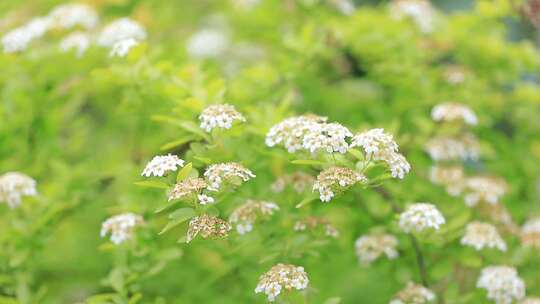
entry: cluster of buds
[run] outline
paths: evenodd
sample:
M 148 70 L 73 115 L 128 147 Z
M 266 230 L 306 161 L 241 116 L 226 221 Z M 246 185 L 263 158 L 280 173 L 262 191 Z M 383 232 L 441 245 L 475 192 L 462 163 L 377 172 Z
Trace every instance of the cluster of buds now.
M 274 214 L 274 212 L 279 210 L 279 206 L 273 202 L 249 200 L 239 207 L 234 210 L 231 214 L 229 218 L 230 223 L 236 226 L 236 229 L 239 234 L 244 234 L 249 232 L 253 230 L 253 225 L 259 216 L 266 218 Z
M 169 193 L 168 199 L 169 201 L 179 199 L 188 200 L 196 198 L 201 205 L 211 204 L 214 203 L 214 198 L 202 192 L 207 188 L 208 184 L 204 179 L 200 178 L 192 178 L 190 177 L 178 183 L 177 183 Z
M 355 251 L 360 263 L 366 265 L 370 264 L 379 258 L 384 255 L 389 259 L 394 259 L 398 257 L 398 253 L 396 248 L 398 244 L 398 239 L 394 236 L 389 234 L 375 233 L 360 236 L 355 242 Z
M 220 104 L 218 105 L 213 105 L 209 106 L 203 110 L 199 117 L 200 123 L 200 127 L 207 132 L 211 132 L 214 128 L 229 129 L 232 127 L 234 121 L 245 122 L 246 118 L 240 113 L 236 110 L 234 106 L 227 104 Z
M 23 196 L 37 196 L 36 181 L 30 177 L 22 173 L 16 172 L 9 172 L 0 176 L 0 203 L 7 203 L 10 208 L 18 207 L 21 203 Z
M 296 221 L 293 230 L 300 232 L 304 231 L 308 231 L 316 233 L 322 228 L 324 235 L 335 238 L 339 236 L 339 231 L 327 220 L 323 218 L 314 217 L 310 216 L 297 221 Z
M 295 191 L 300 194 L 304 192 L 307 189 L 312 188 L 315 181 L 315 179 L 312 175 L 299 171 L 289 174 L 282 175 L 276 179 L 274 183 L 272 183 L 271 188 L 274 192 L 278 193 L 283 192 L 285 188 L 290 184 Z
M 319 191 L 321 201 L 328 202 L 335 196 L 336 192 L 343 192 L 356 183 L 363 183 L 367 182 L 367 178 L 363 174 L 344 167 L 332 167 L 323 171 L 318 175 L 313 187 L 313 191 Z
M 408 282 L 407 286 L 396 294 L 393 299 L 388 303 L 393 304 L 420 304 L 431 303 L 435 301 L 436 297 L 434 292 L 427 288 L 421 285 L 415 284 L 412 282 Z
M 228 222 L 221 219 L 217 217 L 205 214 L 192 218 L 189 224 L 186 240 L 187 243 L 191 242 L 199 233 L 205 239 L 210 237 L 215 238 L 220 238 L 227 237 L 230 230 L 231 230 L 231 226 Z
M 281 263 L 274 266 L 267 272 L 260 276 L 258 284 L 255 289 L 255 293 L 259 293 L 264 292 L 267 296 L 268 300 L 272 303 L 283 290 L 290 291 L 294 289 L 298 290 L 302 290 L 306 288 L 309 282 L 307 275 L 303 267 L 301 267 L 289 264 L 281 264 Z

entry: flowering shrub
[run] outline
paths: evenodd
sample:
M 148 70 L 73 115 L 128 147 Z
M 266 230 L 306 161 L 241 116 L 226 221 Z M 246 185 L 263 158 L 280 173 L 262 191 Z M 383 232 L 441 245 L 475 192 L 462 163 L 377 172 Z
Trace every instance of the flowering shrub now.
M 460 8 L 452 1 L 403 0 L 379 1 L 324 0 L 130 1 L 88 1 L 59 4 L 51 0 L 9 1 L 0 5 L 1 52 L 0 139 L 0 303 L 325 303 L 539 303 L 540 293 L 540 137 L 540 53 L 535 46 L 540 8 L 537 0 L 480 0 Z

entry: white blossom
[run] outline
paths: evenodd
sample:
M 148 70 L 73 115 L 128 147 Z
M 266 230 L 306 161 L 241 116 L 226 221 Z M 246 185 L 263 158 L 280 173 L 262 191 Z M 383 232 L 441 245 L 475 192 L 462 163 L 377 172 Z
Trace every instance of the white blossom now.
M 337 123 L 319 123 L 317 124 L 312 124 L 308 126 L 308 132 L 304 135 L 302 144 L 303 148 L 313 153 L 319 150 L 329 153 L 338 152 L 343 154 L 347 152 L 348 148 L 347 138 L 352 136 L 352 133 L 345 127 Z
M 434 161 L 443 161 L 466 160 L 474 160 L 478 159 L 480 152 L 480 146 L 475 137 L 471 134 L 463 134 L 465 135 L 454 137 L 445 137 L 447 136 L 436 137 L 427 142 L 425 148 L 426 151 Z
M 225 53 L 228 48 L 230 43 L 227 35 L 223 32 L 218 30 L 210 29 L 203 29 L 193 34 L 189 39 L 186 47 L 188 55 L 193 58 L 215 58 L 220 56 Z
M 115 56 L 120 57 L 124 57 L 129 53 L 130 49 L 138 45 L 139 44 L 138 40 L 131 38 L 126 38 L 128 39 L 121 40 L 115 43 L 112 47 L 109 54 L 110 58 Z
M 227 104 L 221 104 L 217 105 L 212 105 L 205 108 L 199 116 L 200 123 L 200 127 L 207 132 L 211 132 L 213 128 L 230 129 L 234 121 L 245 122 L 246 118 L 240 113 L 236 110 L 234 106 Z
M 186 240 L 187 243 L 191 242 L 198 234 L 205 239 L 211 237 L 216 238 L 220 238 L 227 237 L 231 227 L 229 223 L 219 218 L 205 214 L 192 218 L 189 224 Z
M 136 214 L 132 213 L 125 213 L 118 215 L 114 216 L 106 220 L 102 225 L 100 234 L 102 238 L 103 237 L 110 233 L 110 239 L 114 244 L 119 244 L 127 240 L 132 238 L 136 227 L 142 225 L 144 222 L 142 217 Z
M 363 183 L 367 182 L 367 178 L 362 174 L 345 167 L 332 167 L 323 171 L 318 175 L 313 187 L 313 191 L 319 191 L 321 201 L 326 202 L 330 201 L 335 196 L 336 192 L 342 192 L 346 190 L 351 186 L 359 182 Z
M 211 191 L 218 191 L 224 181 L 228 183 L 238 180 L 241 182 L 245 182 L 256 176 L 248 169 L 244 167 L 238 163 L 231 162 L 227 163 L 214 164 L 208 167 L 204 174 L 208 181 L 208 185 L 207 189 Z
M 392 135 L 384 132 L 384 129 L 380 128 L 375 128 L 355 135 L 352 140 L 351 147 L 362 147 L 366 155 L 366 159 L 385 162 L 388 166 L 393 177 L 402 179 L 410 171 L 411 167 L 405 157 L 398 152 L 398 145 L 394 140 Z
M 116 43 L 128 39 L 141 40 L 145 40 L 147 35 L 144 27 L 137 22 L 127 17 L 123 17 L 112 22 L 105 27 L 100 33 L 97 40 L 98 45 L 108 47 L 112 47 Z
M 255 289 L 255 293 L 259 293 L 264 292 L 267 296 L 269 301 L 271 302 L 275 301 L 276 297 L 283 291 L 281 290 L 290 291 L 293 289 L 301 290 L 307 288 L 309 281 L 307 274 L 302 267 L 289 264 L 281 264 L 281 263 L 274 266 L 267 272 L 260 276 L 258 284 Z
M 431 182 L 435 184 L 445 186 L 446 190 L 450 195 L 455 196 L 459 195 L 463 191 L 465 180 L 463 169 L 461 166 L 441 166 L 437 165 L 431 167 L 429 177 Z
M 399 221 L 399 225 L 402 230 L 408 233 L 413 232 L 411 231 L 421 232 L 425 230 L 430 229 L 438 230 L 441 225 L 445 224 L 445 219 L 441 212 L 437 209 L 435 205 L 427 203 L 415 203 L 408 207 L 400 216 Z
M 408 282 L 407 286 L 396 295 L 388 304 L 422 304 L 434 302 L 436 298 L 435 293 L 429 289 L 421 285 L 415 284 L 411 282 Z
M 90 29 L 95 27 L 98 23 L 99 19 L 98 15 L 94 9 L 87 5 L 83 4 L 65 4 L 57 6 L 53 9 L 49 15 L 49 17 L 55 27 L 59 27 L 64 29 L 68 29 L 72 28 L 76 26 L 80 26 L 86 29 Z
M 389 259 L 394 259 L 398 257 L 398 253 L 396 248 L 398 244 L 398 239 L 394 236 L 389 234 L 375 233 L 360 236 L 355 242 L 355 251 L 360 263 L 367 265 L 375 261 L 380 257 L 384 255 Z
M 461 240 L 462 245 L 470 246 L 474 248 L 479 251 L 485 248 L 495 248 L 501 251 L 506 251 L 507 247 L 505 241 L 501 237 L 498 232 L 495 226 L 487 223 L 476 222 L 472 222 L 467 225 L 465 229 L 465 233 Z
M 154 157 L 146 166 L 143 171 L 141 175 L 146 177 L 155 176 L 160 176 L 158 177 L 164 176 L 167 172 L 172 171 L 176 171 L 178 167 L 184 167 L 184 160 L 180 159 L 175 155 L 167 154 L 169 155 L 159 155 Z
M 8 172 L 0 176 L 0 203 L 7 203 L 10 208 L 18 207 L 21 203 L 23 196 L 37 196 L 36 181 L 30 177 L 22 173 L 16 172 Z
M 467 124 L 472 125 L 477 125 L 477 117 L 473 110 L 469 107 L 465 105 L 458 103 L 449 102 L 436 105 L 431 112 L 431 116 L 433 120 L 439 122 L 443 122 L 462 121 Z
M 274 202 L 264 201 L 249 200 L 239 207 L 234 210 L 231 214 L 229 218 L 230 223 L 236 226 L 237 232 L 240 234 L 244 234 L 248 232 L 252 231 L 254 222 L 260 217 L 267 218 L 273 214 L 280 209 L 278 205 Z
M 50 29 L 51 23 L 49 18 L 45 17 L 36 17 L 31 20 L 27 23 L 6 33 L 2 38 L 2 42 L 3 48 L 5 53 L 13 53 L 22 51 L 26 50 L 28 46 L 33 40 L 41 37 Z
M 202 205 L 213 204 L 215 200 L 214 199 L 214 198 L 205 194 L 199 194 L 198 197 L 199 203 Z
M 168 198 L 169 201 L 179 199 L 186 199 L 193 198 L 196 196 L 200 203 L 202 198 L 205 203 L 210 202 L 210 197 L 207 196 L 201 197 L 198 196 L 203 195 L 202 191 L 208 186 L 205 180 L 201 178 L 193 178 L 189 177 L 177 183 L 172 189 L 169 193 Z
M 320 124 L 326 122 L 327 118 L 315 115 L 304 115 L 289 118 L 271 127 L 266 136 L 265 142 L 267 146 L 272 147 L 281 144 L 286 148 L 289 153 L 293 153 L 304 148 L 303 144 L 305 135 L 311 130 L 311 126 Z
M 60 43 L 60 49 L 64 52 L 70 52 L 73 48 L 76 52 L 77 57 L 81 57 L 83 55 L 90 45 L 90 38 L 88 34 L 81 32 L 75 32 L 66 36 Z
M 487 293 L 487 298 L 498 304 L 510 304 L 517 300 L 523 299 L 525 295 L 525 284 L 518 274 L 515 268 L 507 266 L 488 266 L 483 269 L 477 282 L 477 287 L 480 288 L 486 289 Z
M 503 180 L 501 178 L 489 176 L 476 176 L 465 179 L 465 187 L 464 191 L 465 195 L 464 199 L 466 204 L 471 207 L 476 206 L 480 202 L 485 202 L 492 205 L 499 203 L 502 196 L 506 194 L 508 187 L 507 183 Z

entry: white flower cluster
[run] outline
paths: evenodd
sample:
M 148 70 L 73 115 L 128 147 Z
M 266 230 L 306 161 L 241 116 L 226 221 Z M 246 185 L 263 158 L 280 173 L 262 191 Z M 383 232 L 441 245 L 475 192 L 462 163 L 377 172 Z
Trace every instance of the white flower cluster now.
M 319 191 L 321 201 L 328 202 L 335 196 L 335 192 L 340 192 L 344 191 L 353 185 L 359 182 L 363 183 L 367 182 L 367 178 L 362 174 L 345 167 L 332 167 L 323 171 L 318 175 L 313 187 L 313 191 Z
M 255 289 L 255 293 L 259 293 L 264 292 L 267 296 L 269 301 L 273 302 L 283 289 L 287 291 L 294 289 L 300 290 L 304 289 L 308 286 L 309 280 L 303 267 L 301 267 L 289 264 L 281 264 L 281 263 L 274 266 L 267 272 L 260 276 L 258 285 Z
M 201 121 L 200 127 L 207 132 L 211 132 L 213 128 L 230 129 L 234 121 L 245 122 L 246 118 L 242 114 L 237 111 L 234 106 L 227 104 L 220 104 L 218 105 L 213 105 L 209 106 L 203 110 L 199 117 L 200 123 Z
M 202 191 L 208 186 L 205 180 L 201 178 L 186 178 L 186 179 L 177 183 L 169 193 L 168 197 L 168 201 L 179 199 L 187 199 L 197 197 L 198 199 L 202 198 L 204 200 L 198 202 L 202 204 L 213 203 L 214 199 L 202 193 Z
M 394 259 L 398 257 L 398 253 L 396 248 L 398 244 L 398 239 L 394 236 L 389 234 L 375 233 L 360 236 L 355 242 L 355 251 L 360 263 L 366 265 L 370 264 L 376 260 L 380 257 L 384 255 L 389 259 Z
M 217 217 L 205 214 L 192 218 L 189 224 L 186 240 L 187 243 L 191 242 L 199 233 L 204 239 L 211 237 L 220 238 L 228 236 L 228 232 L 232 229 L 229 223 Z
M 431 116 L 434 121 L 441 122 L 446 122 L 461 121 L 467 124 L 472 125 L 477 125 L 477 117 L 473 110 L 469 107 L 459 103 L 449 102 L 436 105 L 431 112 Z
M 214 164 L 208 167 L 204 173 L 204 175 L 208 181 L 208 185 L 207 189 L 211 191 L 218 191 L 220 188 L 223 182 L 229 183 L 237 181 L 241 182 L 245 182 L 256 176 L 251 172 L 251 171 L 238 163 L 230 162 L 226 163 Z
M 281 176 L 276 179 L 274 183 L 272 183 L 271 188 L 273 192 L 279 193 L 283 191 L 289 184 L 298 194 L 303 193 L 307 189 L 312 187 L 315 181 L 314 177 L 306 173 L 299 171 L 290 174 L 286 174 Z
M 399 225 L 401 229 L 407 233 L 409 233 L 413 231 L 420 232 L 430 228 L 437 230 L 440 228 L 440 225 L 445 224 L 445 219 L 441 212 L 437 209 L 435 205 L 427 203 L 415 203 L 408 207 L 400 216 L 399 221 Z
M 339 236 L 339 231 L 327 220 L 323 218 L 314 217 L 310 216 L 303 219 L 296 221 L 293 229 L 300 232 L 308 230 L 313 233 L 318 233 L 321 227 L 323 228 L 323 232 L 325 236 L 336 238 Z
M 498 232 L 495 226 L 487 223 L 475 222 L 471 222 L 466 226 L 464 235 L 461 239 L 461 244 L 466 246 L 470 246 L 474 248 L 479 251 L 485 248 L 495 248 L 501 251 L 506 251 L 507 247 L 505 241 L 501 237 Z
M 396 295 L 388 304 L 422 304 L 427 303 L 434 302 L 436 298 L 435 293 L 429 289 L 421 285 L 415 284 L 412 282 L 408 282 L 407 286 Z
M 145 30 L 143 26 L 137 22 L 127 17 L 123 17 L 112 22 L 105 26 L 100 33 L 97 39 L 97 44 L 106 47 L 113 47 L 117 43 L 126 39 L 145 40 L 147 35 Z
M 459 195 L 462 191 L 464 186 L 464 181 L 465 181 L 463 168 L 460 166 L 451 165 L 449 166 L 441 166 L 437 165 L 431 167 L 429 177 L 431 182 L 435 184 L 445 186 L 446 190 L 450 195 L 455 196 Z
M 90 36 L 86 33 L 82 32 L 75 32 L 66 36 L 60 43 L 60 49 L 64 52 L 70 52 L 73 48 L 76 52 L 77 57 L 81 57 L 89 47 L 91 42 Z
M 22 173 L 16 172 L 8 172 L 0 176 L 0 203 L 7 203 L 10 208 L 14 208 L 19 206 L 21 202 L 23 196 L 37 196 L 36 181 L 30 177 Z
M 94 9 L 87 5 L 83 4 L 64 4 L 58 6 L 52 10 L 49 16 L 53 25 L 57 27 L 65 29 L 69 29 L 78 26 L 80 26 L 85 29 L 90 29 L 96 27 L 98 23 L 99 19 L 98 15 Z
M 515 268 L 507 266 L 489 266 L 482 269 L 481 274 L 477 282 L 477 287 L 482 288 L 487 290 L 487 298 L 494 301 L 498 304 L 510 304 L 515 302 L 513 301 L 523 299 L 525 295 L 525 284 L 518 274 Z
M 303 144 L 304 138 L 310 131 L 312 126 L 322 124 L 326 122 L 327 118 L 315 115 L 304 115 L 286 119 L 272 127 L 268 132 L 266 136 L 266 145 L 270 147 L 281 144 L 286 148 L 289 153 L 293 153 L 304 148 Z
M 278 205 L 274 202 L 262 201 L 248 200 L 247 202 L 234 210 L 231 214 L 229 218 L 230 223 L 236 226 L 236 229 L 239 234 L 244 234 L 253 231 L 253 225 L 259 216 L 268 217 L 274 214 L 274 212 L 280 209 Z
M 133 38 L 129 38 L 119 41 L 113 45 L 110 51 L 109 56 L 112 57 L 124 57 L 128 54 L 131 49 L 139 44 L 139 41 Z
M 540 249 L 540 217 L 535 217 L 537 218 L 532 218 L 526 221 L 522 227 L 521 232 L 521 238 L 524 245 L 529 246 L 533 246 Z
M 426 143 L 425 149 L 432 159 L 436 161 L 443 161 L 466 160 L 470 159 L 475 160 L 478 158 L 480 151 L 480 147 L 475 137 L 471 134 L 464 134 L 463 136 L 453 137 L 435 137 Z
M 127 240 L 132 238 L 136 227 L 142 225 L 144 222 L 142 217 L 136 214 L 130 213 L 125 213 L 123 214 L 117 215 L 110 218 L 103 222 L 100 233 L 101 237 L 103 237 L 110 233 L 110 239 L 114 244 L 119 244 Z
M 105 47 L 110 48 L 109 56 L 116 56 L 123 57 L 127 55 L 131 48 L 137 45 L 142 41 L 146 39 L 147 36 L 145 28 L 137 22 L 127 17 L 123 17 L 110 23 L 102 29 L 97 39 L 97 44 Z
M 312 153 L 321 150 L 328 153 L 338 152 L 343 154 L 347 152 L 348 146 L 346 139 L 352 136 L 352 133 L 345 127 L 337 123 L 318 123 L 316 124 L 311 124 L 308 131 L 304 136 L 302 145 L 304 149 L 308 150 Z
M 219 57 L 225 53 L 229 47 L 230 43 L 229 39 L 226 34 L 222 31 L 213 29 L 203 29 L 198 31 L 191 36 L 187 42 L 186 49 L 189 56 L 193 58 L 205 59 L 208 58 L 215 58 Z
M 169 155 L 159 155 L 154 157 L 146 166 L 143 171 L 141 175 L 147 177 L 154 176 L 158 176 L 160 177 L 165 175 L 169 171 L 176 171 L 178 167 L 184 167 L 184 160 L 179 158 L 175 155 L 167 154 Z
M 476 206 L 480 202 L 485 202 L 492 205 L 497 204 L 502 196 L 506 194 L 508 187 L 507 183 L 503 180 L 501 178 L 489 176 L 478 176 L 474 177 L 466 178 L 465 185 L 465 190 L 464 188 L 465 195 L 464 199 L 466 204 L 471 207 Z
M 59 28 L 68 29 L 76 26 L 80 26 L 85 29 L 89 29 L 95 27 L 98 22 L 98 14 L 90 7 L 83 4 L 66 4 L 58 6 L 51 11 L 48 15 L 34 18 L 25 24 L 6 33 L 2 38 L 3 49 L 5 53 L 11 53 L 24 51 L 33 40 L 40 38 L 53 28 Z
M 428 33 L 433 31 L 435 16 L 435 11 L 430 2 L 426 0 L 395 0 L 391 2 L 390 10 L 390 14 L 395 18 L 400 19 L 407 17 L 411 18 L 418 27 L 422 33 Z
M 398 152 L 399 148 L 392 135 L 384 132 L 384 129 L 380 128 L 376 128 L 355 135 L 352 140 L 351 147 L 362 147 L 366 153 L 366 157 L 373 160 L 386 162 L 391 171 L 393 177 L 402 179 L 410 170 L 412 168 L 403 155 Z

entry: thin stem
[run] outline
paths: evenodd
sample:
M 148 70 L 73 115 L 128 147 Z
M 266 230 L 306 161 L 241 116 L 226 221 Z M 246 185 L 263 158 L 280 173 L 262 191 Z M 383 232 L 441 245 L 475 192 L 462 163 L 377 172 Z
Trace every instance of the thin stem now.
M 425 287 L 428 287 L 427 273 L 426 270 L 424 258 L 422 252 L 418 243 L 417 239 L 411 233 L 410 237 L 412 245 L 415 251 L 420 276 L 422 283 Z

